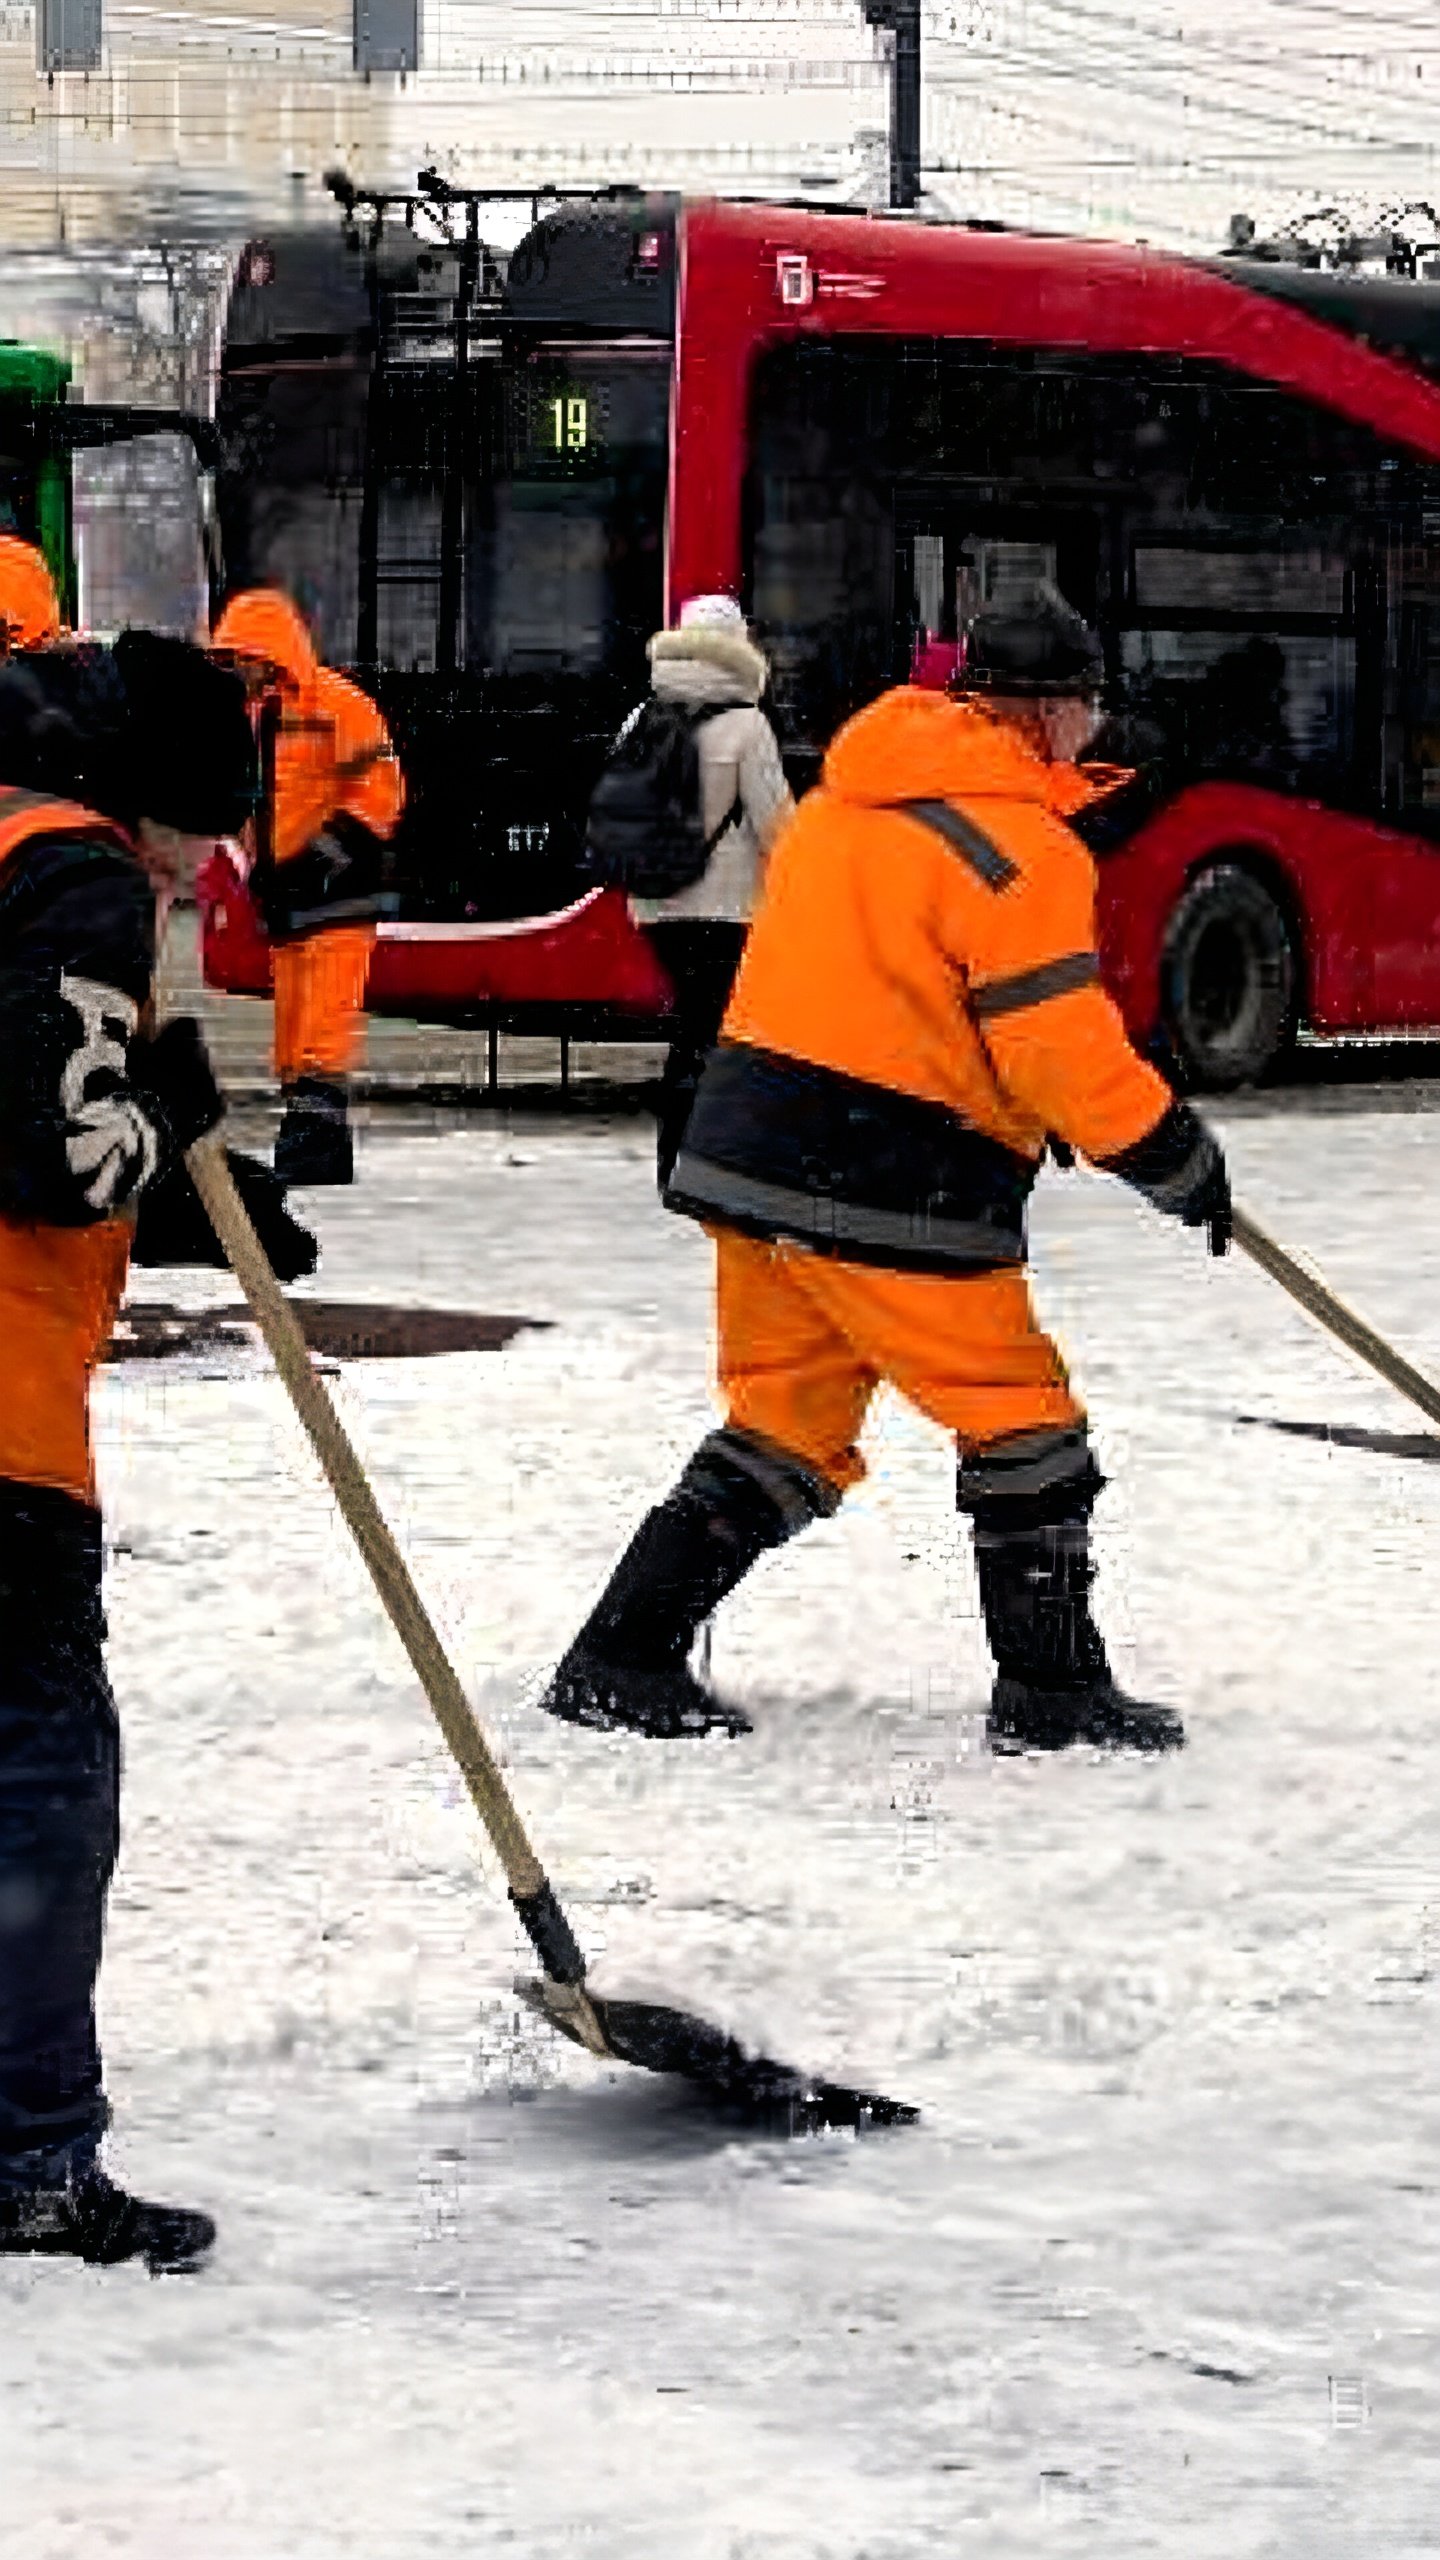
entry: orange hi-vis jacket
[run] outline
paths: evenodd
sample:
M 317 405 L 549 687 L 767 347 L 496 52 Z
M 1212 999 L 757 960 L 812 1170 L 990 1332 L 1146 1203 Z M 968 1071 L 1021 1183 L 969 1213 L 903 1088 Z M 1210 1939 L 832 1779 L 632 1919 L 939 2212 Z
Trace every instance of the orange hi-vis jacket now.
M 64 1064 L 56 1106 L 72 1130 L 71 1162 L 79 1223 L 0 1213 L 0 1479 L 57 1488 L 93 1505 L 96 1497 L 89 1429 L 88 1381 L 111 1336 L 125 1284 L 133 1228 L 130 1216 L 95 1214 L 96 1204 L 123 1195 L 130 1179 L 118 1180 L 121 1137 L 112 1138 L 110 1119 L 125 1139 L 137 1139 L 136 1166 L 141 1178 L 153 1167 L 153 1146 L 142 1123 L 116 1118 L 114 1104 L 90 1095 L 123 1080 L 126 1035 L 140 1008 L 109 985 L 78 975 L 60 981 L 77 1037 Z M 74 804 L 0 786 L 0 904 L 7 903 L 28 846 L 68 836 L 89 838 L 116 854 L 124 845 L 110 822 Z M 16 1130 L 0 1126 L 0 1159 L 7 1167 L 16 1150 Z M 137 909 L 149 894 L 137 870 L 133 890 Z
M 404 782 L 383 717 L 366 695 L 348 679 L 321 665 L 301 614 L 279 590 L 254 589 L 233 598 L 214 629 L 213 647 L 277 672 L 281 696 L 274 736 L 269 852 L 278 867 L 296 861 L 337 818 L 353 818 L 382 843 L 390 839 L 404 808 Z M 352 921 L 335 909 L 328 922 Z
M 61 627 L 59 600 L 47 562 L 39 548 L 11 534 L 0 536 L 0 634 L 9 648 L 20 649 L 42 646 L 59 638 Z
M 831 743 L 821 779 L 777 841 L 717 1049 L 703 1078 L 667 1199 L 679 1211 L 762 1237 L 786 1236 L 851 1261 L 935 1272 L 996 1268 L 1023 1261 L 1025 1204 L 1049 1136 L 1103 1163 L 1152 1133 L 1172 1103 L 1167 1084 L 1131 1047 L 1116 1009 L 1098 981 L 1093 860 L 1064 818 L 1090 796 L 1077 769 L 1044 764 L 1019 733 L 980 705 L 906 687 L 889 692 L 852 719 Z

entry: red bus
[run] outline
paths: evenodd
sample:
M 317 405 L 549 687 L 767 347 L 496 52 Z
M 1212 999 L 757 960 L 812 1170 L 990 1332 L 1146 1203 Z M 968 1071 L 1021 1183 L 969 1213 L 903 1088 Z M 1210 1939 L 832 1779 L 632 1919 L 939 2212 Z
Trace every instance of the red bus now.
M 274 577 L 301 594 L 331 660 L 350 667 L 385 705 L 412 780 L 401 915 L 376 953 L 372 1003 L 457 1018 L 558 1007 L 604 1022 L 657 1007 L 647 954 L 615 895 L 587 890 L 579 863 L 584 806 L 608 742 L 645 684 L 644 639 L 686 595 L 723 588 L 740 596 L 772 663 L 772 708 L 795 783 L 804 788 L 838 724 L 1015 577 L 1046 573 L 1104 636 L 1113 717 L 1095 752 L 1137 778 L 1094 812 L 1104 973 L 1137 1040 L 1166 1050 L 1195 1085 L 1225 1088 L 1265 1074 L 1302 1026 L 1323 1034 L 1440 1024 L 1440 290 L 1425 283 L 885 217 L 616 194 L 550 212 L 500 267 L 405 229 L 377 243 L 289 234 L 252 256 L 231 302 L 219 412 L 218 522 L 231 583 Z M 232 882 L 206 934 L 211 978 L 237 984 L 261 968 Z

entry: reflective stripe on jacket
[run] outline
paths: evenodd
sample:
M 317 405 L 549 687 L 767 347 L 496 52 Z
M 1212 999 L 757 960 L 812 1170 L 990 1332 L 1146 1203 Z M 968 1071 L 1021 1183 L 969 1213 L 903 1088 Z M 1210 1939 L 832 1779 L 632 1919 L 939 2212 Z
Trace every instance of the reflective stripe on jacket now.
M 1088 789 L 1074 768 L 1047 767 L 1017 733 L 979 705 L 901 687 L 866 708 L 832 742 L 821 781 L 777 840 L 717 1052 L 702 1082 L 668 1197 L 672 1208 L 752 1233 L 787 1235 L 845 1258 L 930 1270 L 987 1268 L 1024 1258 L 1024 1205 L 1049 1134 L 1099 1161 L 1147 1136 L 1172 1101 L 1168 1086 L 1131 1048 L 1116 1008 L 1098 983 L 1092 858 L 1058 811 L 1083 804 Z

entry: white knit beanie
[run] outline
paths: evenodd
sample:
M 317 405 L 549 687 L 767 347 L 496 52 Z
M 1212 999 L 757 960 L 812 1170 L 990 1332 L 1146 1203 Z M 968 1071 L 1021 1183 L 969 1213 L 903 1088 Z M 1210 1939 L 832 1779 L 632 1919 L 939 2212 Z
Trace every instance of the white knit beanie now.
M 717 593 L 692 598 L 681 607 L 678 627 L 683 630 L 702 628 L 731 632 L 739 636 L 748 636 L 745 616 L 738 602 L 729 595 Z

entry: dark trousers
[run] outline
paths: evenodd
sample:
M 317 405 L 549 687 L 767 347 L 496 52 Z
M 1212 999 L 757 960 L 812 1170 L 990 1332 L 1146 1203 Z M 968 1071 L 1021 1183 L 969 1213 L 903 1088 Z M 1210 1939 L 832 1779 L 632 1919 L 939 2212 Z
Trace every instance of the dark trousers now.
M 100 1520 L 97 1511 L 64 1493 L 0 1480 L 0 2194 L 65 2183 L 90 2165 L 107 2121 L 94 2010 L 106 1895 L 118 1848 L 119 1728 L 103 1657 Z
M 647 926 L 648 938 L 674 989 L 674 1004 L 669 1020 L 670 1042 L 662 1074 L 657 1137 L 657 1180 L 663 1192 L 683 1139 L 707 1053 L 715 1045 L 741 957 L 747 929 L 745 925 L 711 920 L 676 921 Z

